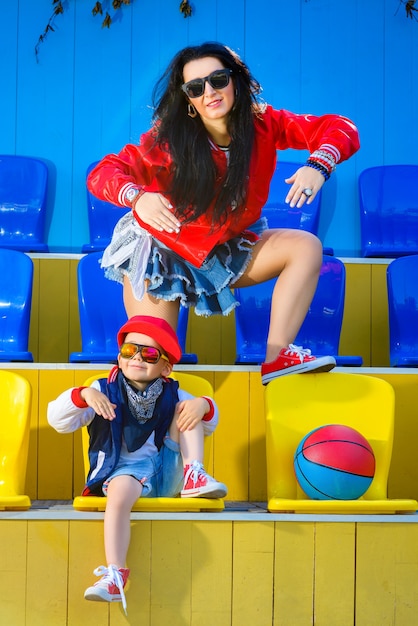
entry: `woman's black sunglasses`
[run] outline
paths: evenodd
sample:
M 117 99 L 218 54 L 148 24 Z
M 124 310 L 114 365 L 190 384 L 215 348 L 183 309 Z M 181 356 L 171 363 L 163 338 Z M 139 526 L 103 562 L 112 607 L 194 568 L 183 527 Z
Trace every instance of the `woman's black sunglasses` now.
M 213 89 L 221 89 L 227 87 L 229 83 L 232 69 L 222 69 L 216 70 L 204 78 L 196 78 L 182 85 L 182 89 L 189 98 L 197 98 L 204 94 L 206 80 Z

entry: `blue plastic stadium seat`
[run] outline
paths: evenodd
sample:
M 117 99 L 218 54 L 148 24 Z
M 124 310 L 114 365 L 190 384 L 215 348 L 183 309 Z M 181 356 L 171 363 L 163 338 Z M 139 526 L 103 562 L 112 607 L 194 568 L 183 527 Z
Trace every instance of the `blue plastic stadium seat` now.
M 121 207 L 99 199 L 89 192 L 86 186 L 87 202 L 88 218 L 90 241 L 82 246 L 82 253 L 89 253 L 97 251 L 103 251 L 110 242 L 114 228 L 117 222 L 129 209 Z M 97 165 L 98 161 L 89 165 L 87 169 L 86 178 L 91 170 Z
M 361 229 L 361 252 L 364 257 L 387 257 L 391 258 L 418 253 L 418 198 L 416 192 L 418 177 L 418 165 L 383 165 L 366 169 L 361 172 L 358 179 Z
M 310 205 L 306 203 L 300 208 L 294 207 L 292 208 L 284 201 L 291 186 L 284 181 L 293 175 L 298 168 L 302 167 L 305 163 L 295 163 L 278 160 L 276 167 L 275 173 L 271 181 L 268 200 L 262 211 L 262 216 L 266 217 L 270 228 L 288 228 L 305 230 L 316 235 L 318 234 L 319 222 L 322 194 L 322 190 L 319 191 Z M 334 251 L 330 248 L 325 248 L 324 254 L 332 255 Z
M 48 176 L 48 170 L 46 164 L 41 160 L 25 156 L 9 155 L 0 155 L 0 247 L 29 252 L 48 252 L 48 247 L 45 241 L 46 207 Z
M 116 362 L 118 353 L 117 340 L 117 332 L 127 319 L 123 301 L 123 292 L 122 285 L 106 278 L 100 264 L 102 252 L 93 252 L 80 259 L 77 270 L 79 313 L 81 335 L 82 351 L 70 353 L 69 361 L 73 363 L 81 362 L 96 363 L 111 363 Z M 180 306 L 178 329 L 177 331 L 180 345 L 184 353 L 181 363 L 197 363 L 197 355 L 185 353 L 185 349 L 188 315 L 188 309 Z
M 390 366 L 395 367 L 418 367 L 418 255 L 412 255 L 396 259 L 390 263 L 387 269 L 387 278 L 389 321 Z
M 321 189 L 318 193 L 312 203 L 308 205 L 305 203 L 300 209 L 296 207 L 292 208 L 284 202 L 290 188 L 290 184 L 283 182 L 295 173 L 297 169 L 303 166 L 303 163 L 295 163 L 278 160 L 276 167 L 275 173 L 271 181 L 268 200 L 263 209 L 263 215 L 267 217 L 270 226 L 277 228 L 292 228 L 305 230 L 316 234 L 318 232 L 319 220 L 319 215 L 321 203 Z
M 329 255 L 324 255 L 317 289 L 306 317 L 296 338 L 294 344 L 310 349 L 313 355 L 317 356 L 330 355 L 335 357 L 338 366 L 362 366 L 362 356 L 339 355 L 339 345 L 344 311 L 345 291 L 345 267 L 342 261 Z M 240 304 L 235 310 L 236 336 L 236 364 L 259 364 L 264 362 L 270 317 L 271 300 L 275 279 L 250 287 L 235 289 L 235 296 Z
M 186 352 L 186 342 L 188 323 L 189 313 L 190 309 L 180 305 L 177 329 L 176 331 L 182 351 L 182 357 L 180 361 L 181 364 L 197 364 L 198 358 L 195 353 L 190 353 Z
M 33 355 L 28 350 L 33 282 L 33 263 L 30 257 L 23 252 L 0 247 L 0 361 L 5 362 L 33 362 Z

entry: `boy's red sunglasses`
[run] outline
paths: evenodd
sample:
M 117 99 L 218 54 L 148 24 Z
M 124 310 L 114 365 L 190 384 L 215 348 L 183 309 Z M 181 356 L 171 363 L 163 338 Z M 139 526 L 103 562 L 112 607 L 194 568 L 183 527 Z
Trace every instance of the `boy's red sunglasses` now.
M 167 356 L 161 353 L 159 349 L 151 346 L 141 345 L 131 342 L 126 342 L 121 345 L 120 350 L 120 354 L 123 358 L 128 359 L 133 358 L 136 354 L 140 354 L 141 358 L 144 362 L 152 364 L 157 364 L 161 357 L 168 362 L 169 360 Z

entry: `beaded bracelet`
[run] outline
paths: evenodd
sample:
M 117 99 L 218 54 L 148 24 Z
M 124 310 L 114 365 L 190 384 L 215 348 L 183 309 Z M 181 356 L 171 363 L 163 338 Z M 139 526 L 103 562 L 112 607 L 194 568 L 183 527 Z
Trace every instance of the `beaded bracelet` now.
M 324 163 L 327 168 L 331 173 L 335 171 L 336 165 L 336 160 L 333 154 L 328 151 L 322 149 L 318 149 L 311 154 L 309 158 Z
M 335 166 L 334 166 L 328 161 L 321 157 L 312 157 L 312 155 L 308 158 L 310 158 L 310 160 L 318 163 L 327 169 L 328 173 L 330 174 L 335 170 Z
M 317 170 L 323 175 L 326 181 L 330 178 L 330 173 L 328 169 L 323 165 L 319 163 L 315 160 L 308 159 L 306 163 L 307 166 Z

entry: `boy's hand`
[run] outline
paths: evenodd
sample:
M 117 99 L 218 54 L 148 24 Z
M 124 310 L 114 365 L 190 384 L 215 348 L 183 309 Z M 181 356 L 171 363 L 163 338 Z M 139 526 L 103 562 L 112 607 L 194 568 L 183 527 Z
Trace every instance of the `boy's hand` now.
M 196 398 L 184 400 L 177 403 L 174 418 L 176 421 L 177 426 L 180 432 L 183 432 L 187 430 L 192 430 L 203 418 L 210 410 L 210 406 L 207 400 L 202 397 L 196 397 Z
M 90 407 L 94 409 L 95 413 L 101 416 L 105 419 L 112 420 L 116 417 L 115 411 L 116 405 L 110 402 L 109 398 L 102 392 L 91 387 L 87 387 L 82 390 L 80 394 L 82 398 L 86 403 Z

